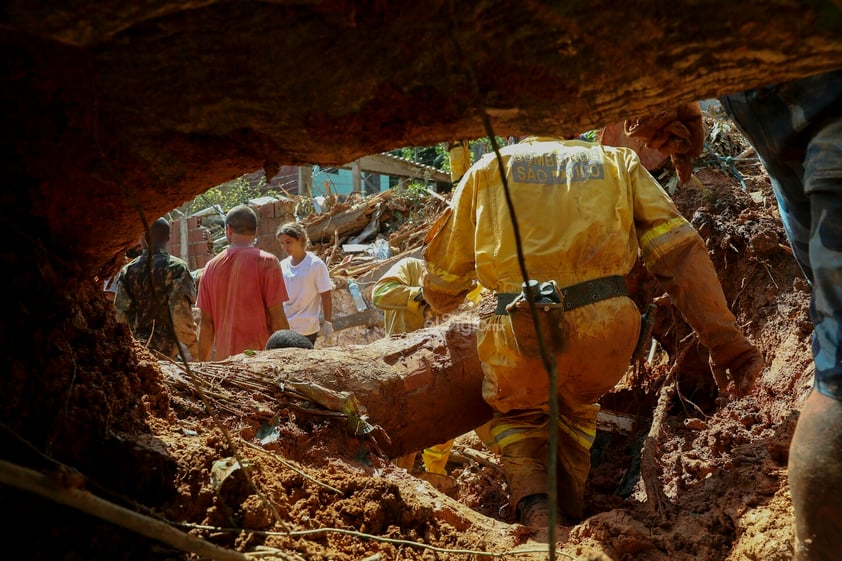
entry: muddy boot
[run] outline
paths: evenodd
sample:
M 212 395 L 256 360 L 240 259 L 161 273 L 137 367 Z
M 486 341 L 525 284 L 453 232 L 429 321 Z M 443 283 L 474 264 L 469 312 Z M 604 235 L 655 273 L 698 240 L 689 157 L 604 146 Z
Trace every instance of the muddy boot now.
M 534 494 L 523 498 L 518 502 L 517 509 L 519 523 L 530 528 L 539 529 L 547 528 L 549 524 L 549 517 L 550 511 L 548 497 L 546 494 Z
M 842 548 L 842 402 L 814 391 L 806 401 L 797 424 L 791 445 L 789 460 L 789 478 L 796 521 L 795 561 L 828 561 L 840 559 Z

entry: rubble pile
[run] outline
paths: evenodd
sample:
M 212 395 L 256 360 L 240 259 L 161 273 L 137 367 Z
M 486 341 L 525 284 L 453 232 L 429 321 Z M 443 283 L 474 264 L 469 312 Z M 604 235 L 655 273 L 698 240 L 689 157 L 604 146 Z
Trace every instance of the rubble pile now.
M 349 277 L 355 278 L 375 268 L 377 263 L 385 259 L 419 249 L 431 224 L 446 206 L 447 200 L 437 193 L 409 190 L 389 190 L 367 198 L 355 194 L 341 201 L 336 201 L 336 195 L 326 198 L 327 211 L 320 213 L 313 212 L 299 220 L 306 228 L 312 245 L 311 250 L 325 261 L 332 276 Z
M 317 199 L 303 199 L 298 202 L 297 211 L 304 206 L 311 212 L 298 218 L 307 230 L 311 243 L 310 250 L 321 258 L 326 264 L 333 282 L 334 334 L 317 344 L 322 347 L 358 343 L 367 343 L 383 337 L 383 312 L 371 305 L 371 290 L 374 284 L 395 262 L 407 256 L 420 257 L 424 239 L 432 224 L 449 203 L 446 197 L 424 189 L 410 188 L 406 189 L 393 189 L 366 197 L 356 194 L 345 197 L 333 195 Z

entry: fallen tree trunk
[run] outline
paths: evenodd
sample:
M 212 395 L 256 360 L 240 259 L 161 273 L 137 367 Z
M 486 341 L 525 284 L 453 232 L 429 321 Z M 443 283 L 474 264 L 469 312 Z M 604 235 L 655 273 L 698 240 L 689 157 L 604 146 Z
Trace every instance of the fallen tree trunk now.
M 378 442 L 379 449 L 393 458 L 449 440 L 477 428 L 491 419 L 492 410 L 481 397 L 483 376 L 476 348 L 476 321 L 463 317 L 446 324 L 379 340 L 370 344 L 313 349 L 280 349 L 237 355 L 220 362 L 191 363 L 191 369 L 206 391 L 218 402 L 224 397 L 223 408 L 232 414 L 243 416 L 243 408 L 274 414 L 266 408 L 266 403 L 282 389 L 288 395 L 308 400 L 337 413 L 356 413 L 348 406 L 354 401 L 344 392 L 350 392 L 361 407 L 359 413 L 367 415 L 367 422 L 382 427 L 392 442 Z M 597 429 L 607 432 L 629 434 L 651 421 L 644 418 L 602 409 L 597 420 Z M 186 388 L 191 386 L 181 364 L 161 361 L 160 366 L 169 383 Z M 219 391 L 227 385 L 238 388 L 239 393 Z
M 345 348 L 295 349 L 280 349 L 261 352 L 251 356 L 245 354 L 237 355 L 219 363 L 190 363 L 194 374 L 210 389 L 225 382 L 225 374 L 220 374 L 220 365 L 230 372 L 241 372 L 253 379 L 253 384 L 275 387 L 281 382 L 310 382 L 331 390 L 353 392 L 359 404 L 365 407 L 369 422 L 384 428 L 392 443 L 379 442 L 380 448 L 391 457 L 396 457 L 464 434 L 490 420 L 492 412 L 481 396 L 482 374 L 476 348 L 476 323 L 460 323 L 420 330 L 412 333 L 379 340 L 371 344 Z M 182 366 L 161 361 L 161 368 L 167 378 L 183 380 Z

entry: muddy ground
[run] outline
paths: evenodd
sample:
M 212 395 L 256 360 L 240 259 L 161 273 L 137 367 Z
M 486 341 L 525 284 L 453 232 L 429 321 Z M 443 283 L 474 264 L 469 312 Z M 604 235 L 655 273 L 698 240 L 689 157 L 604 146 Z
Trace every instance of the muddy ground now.
M 783 234 L 767 175 L 754 160 L 737 163 L 746 187 L 717 159 L 696 173 L 701 183 L 684 186 L 674 194 L 675 201 L 706 241 L 737 321 L 763 352 L 768 365 L 752 394 L 739 400 L 719 395 L 706 367 L 706 354 L 685 337 L 690 331 L 641 268 L 633 278 L 640 304 L 656 298 L 658 311 L 654 334 L 659 343 L 651 364 L 639 365 L 601 402 L 605 408 L 639 418 L 635 432 L 625 435 L 599 432 L 586 494 L 586 519 L 578 525 L 560 528 L 557 549 L 559 559 L 662 560 L 789 560 L 794 519 L 786 476 L 787 451 L 798 409 L 811 384 L 809 288 L 802 279 Z M 350 436 L 342 421 L 304 409 L 292 400 L 267 401 L 263 410 L 215 408 L 211 416 L 197 393 L 168 383 L 157 368 L 155 359 L 135 342 L 135 358 L 126 359 L 125 334 L 92 290 L 85 316 L 102 318 L 104 332 L 120 336 L 92 342 L 92 352 L 131 367 L 125 383 L 134 386 L 121 395 L 144 395 L 141 401 L 66 409 L 66 426 L 114 424 L 109 440 L 120 449 L 125 466 L 117 465 L 106 447 L 107 467 L 94 458 L 73 467 L 89 478 L 80 485 L 111 501 L 174 523 L 193 535 L 241 552 L 261 551 L 270 558 L 319 560 L 414 559 L 546 559 L 546 537 L 513 523 L 500 464 L 472 433 L 460 438 L 448 468 L 447 493 L 393 465 L 366 441 Z M 188 559 L 189 555 L 66 508 L 12 492 L 25 506 L 6 526 L 23 538 L 10 546 L 14 558 L 54 558 L 57 551 L 65 559 Z M 647 499 L 640 473 L 640 452 L 664 377 L 674 367 L 680 388 L 657 443 L 657 480 L 669 500 L 667 516 L 658 518 Z M 18 457 L 38 456 L 12 436 L 3 439 Z M 55 433 L 55 447 L 67 454 L 74 445 Z M 115 412 L 131 410 L 134 421 L 114 422 Z M 121 478 L 121 471 L 145 474 L 132 482 Z M 235 455 L 247 468 L 229 470 Z M 103 373 L 117 384 L 125 372 Z M 67 472 L 41 457 L 44 464 L 58 473 Z

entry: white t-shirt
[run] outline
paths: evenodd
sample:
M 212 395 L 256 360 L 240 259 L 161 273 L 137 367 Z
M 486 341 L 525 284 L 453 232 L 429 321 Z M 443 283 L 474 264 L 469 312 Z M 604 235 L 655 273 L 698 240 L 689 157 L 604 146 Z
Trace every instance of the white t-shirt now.
M 331 283 L 326 265 L 320 258 L 311 253 L 307 252 L 303 260 L 297 265 L 292 265 L 292 257 L 287 257 L 281 261 L 281 268 L 289 298 L 284 304 L 284 310 L 290 326 L 292 330 L 303 335 L 310 335 L 319 331 L 320 327 L 319 320 L 321 309 L 320 293 L 331 291 Z

